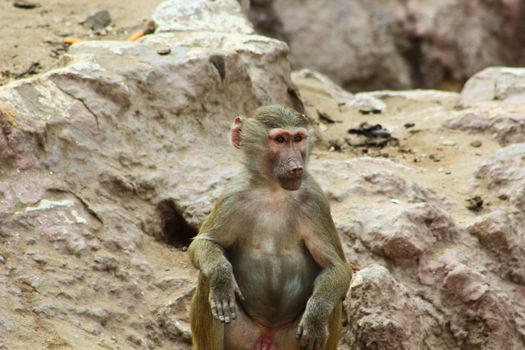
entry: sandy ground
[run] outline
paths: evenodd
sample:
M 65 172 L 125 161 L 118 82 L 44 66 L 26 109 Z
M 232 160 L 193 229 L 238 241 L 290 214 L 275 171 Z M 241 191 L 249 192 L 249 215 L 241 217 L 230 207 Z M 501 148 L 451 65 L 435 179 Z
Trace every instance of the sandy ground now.
M 14 0 L 0 0 L 0 85 L 4 85 L 11 80 L 24 77 L 30 74 L 27 70 L 33 65 L 32 73 L 37 73 L 47 71 L 60 64 L 60 58 L 68 47 L 63 43 L 64 37 L 76 37 L 80 39 L 101 40 L 125 40 L 134 32 L 143 28 L 160 1 L 126 0 L 128 1 L 108 0 L 79 1 L 71 0 L 26 0 L 37 5 L 35 8 L 29 9 L 18 8 L 13 5 Z M 85 19 L 93 13 L 104 9 L 109 11 L 112 19 L 111 23 L 105 30 L 95 31 L 81 24 Z

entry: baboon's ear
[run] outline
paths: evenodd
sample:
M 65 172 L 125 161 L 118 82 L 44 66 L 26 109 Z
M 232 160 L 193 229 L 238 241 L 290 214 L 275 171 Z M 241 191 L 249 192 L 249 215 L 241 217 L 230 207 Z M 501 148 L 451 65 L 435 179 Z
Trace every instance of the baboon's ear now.
M 240 147 L 240 140 L 241 142 L 240 136 L 241 132 L 242 120 L 241 116 L 236 116 L 232 125 L 231 130 L 231 142 L 233 146 L 239 149 Z

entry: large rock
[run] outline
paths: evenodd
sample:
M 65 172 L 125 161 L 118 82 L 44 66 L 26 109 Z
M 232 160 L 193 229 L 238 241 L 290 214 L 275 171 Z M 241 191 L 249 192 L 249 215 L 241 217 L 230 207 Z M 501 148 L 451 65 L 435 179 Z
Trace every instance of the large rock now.
M 519 143 L 505 147 L 495 153 L 493 157 L 483 162 L 476 171 L 474 175 L 476 186 L 484 188 L 496 197 L 503 200 L 508 200 L 524 213 L 525 211 L 525 143 Z
M 525 98 L 525 69 L 521 68 L 499 67 L 491 67 L 485 69 L 471 77 L 467 82 L 461 93 L 459 104 L 464 107 L 478 104 L 484 102 L 499 101 L 507 104 L 514 103 L 522 104 Z
M 422 311 L 411 296 L 407 289 L 394 278 L 384 266 L 372 265 L 356 273 L 352 280 L 350 288 L 350 296 L 345 302 L 349 327 L 343 338 L 343 343 L 353 349 L 367 349 L 372 347 L 376 349 L 417 349 L 423 347 L 423 334 L 428 331 L 423 325 Z M 397 295 L 393 301 L 391 295 Z
M 2 296 L 0 333 L 5 335 L 7 345 L 38 344 L 48 348 L 65 347 L 83 349 L 129 348 L 146 349 L 189 348 L 188 309 L 179 305 L 188 305 L 196 275 L 183 251 L 172 248 L 186 245 L 220 193 L 223 184 L 236 170 L 234 150 L 225 136 L 235 115 L 249 113 L 258 106 L 271 103 L 290 105 L 297 101 L 290 78 L 286 43 L 251 34 L 251 28 L 239 14 L 241 10 L 234 1 L 203 2 L 167 1 L 160 6 L 155 16 L 163 21 L 160 28 L 163 33 L 147 36 L 139 42 L 83 42 L 71 46 L 65 67 L 33 78 L 14 82 L 0 89 L 0 254 L 3 267 L 0 282 Z M 222 24 L 222 29 L 209 33 L 209 23 Z M 220 9 L 215 15 L 209 10 Z
M 450 216 L 442 208 L 445 204 L 433 191 L 425 189 L 403 177 L 400 173 L 414 171 L 409 168 L 404 169 L 387 160 L 377 160 L 364 158 L 347 162 L 346 164 L 338 164 L 331 161 L 323 161 L 313 165 L 313 170 L 329 197 L 339 202 L 336 208 L 343 207 L 346 212 L 334 211 L 334 218 L 337 226 L 349 244 L 357 239 L 369 251 L 392 262 L 397 265 L 404 266 L 416 264 L 423 255 L 454 240 L 458 235 L 458 229 Z M 347 217 L 352 217 L 350 223 Z
M 476 222 L 469 226 L 468 232 L 477 237 L 481 245 L 496 257 L 495 262 L 491 267 L 495 272 L 509 278 L 511 281 L 521 285 L 525 285 L 525 216 L 518 212 L 502 209 L 485 215 Z
M 513 288 L 508 288 L 509 280 L 521 284 L 521 252 L 519 247 L 523 237 L 518 233 L 522 226 L 517 215 L 512 223 L 499 222 L 499 227 L 493 227 L 486 219 L 469 227 L 467 232 L 458 227 L 453 217 L 447 213 L 451 205 L 435 191 L 421 186 L 410 179 L 417 177 L 419 170 L 382 159 L 360 158 L 346 161 L 323 160 L 311 165 L 312 171 L 331 200 L 334 220 L 342 239 L 345 252 L 352 266 L 362 269 L 355 274 L 346 303 L 348 323 L 340 349 L 418 349 L 422 348 L 441 349 L 457 348 L 488 349 L 517 349 L 525 343 L 525 306 L 520 300 L 521 291 L 516 283 Z M 490 254 L 480 254 L 480 245 L 468 233 L 480 237 Z
M 436 315 L 440 329 L 436 334 L 443 343 L 438 347 L 430 346 L 430 348 L 489 349 L 518 349 L 522 347 L 525 341 L 524 314 L 525 308 L 518 299 L 509 299 L 503 294 L 503 290 L 491 283 L 495 281 L 493 276 L 487 276 L 485 271 L 469 266 L 474 263 L 476 258 L 470 253 L 465 250 L 451 249 L 423 260 L 418 270 L 418 279 L 425 288 L 420 289 L 419 294 L 423 299 L 431 304 L 432 313 Z M 520 293 L 514 294 L 513 290 L 505 291 L 514 297 Z
M 466 131 L 471 133 L 488 134 L 495 138 L 500 144 L 505 145 L 516 143 L 521 143 L 525 142 L 525 114 L 520 105 L 514 109 L 506 110 L 499 107 L 487 110 L 485 109 L 467 110 L 463 113 L 446 121 L 443 125 L 447 128 Z
M 525 44 L 524 22 L 519 19 L 524 15 L 525 8 L 519 0 L 506 0 L 466 2 L 459 0 L 438 1 L 422 0 L 376 2 L 364 0 L 353 1 L 341 0 L 331 1 L 301 0 L 276 0 L 272 1 L 257 1 L 252 12 L 252 20 L 262 31 L 287 40 L 291 48 L 291 61 L 296 68 L 306 67 L 320 71 L 352 91 L 370 89 L 447 86 L 451 88 L 457 88 L 472 75 L 485 67 L 497 65 L 524 65 L 525 57 L 521 48 Z

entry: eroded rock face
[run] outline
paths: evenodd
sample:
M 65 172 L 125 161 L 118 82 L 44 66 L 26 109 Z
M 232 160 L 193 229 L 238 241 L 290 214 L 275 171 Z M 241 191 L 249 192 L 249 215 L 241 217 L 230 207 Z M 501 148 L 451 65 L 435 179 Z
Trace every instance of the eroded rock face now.
M 450 204 L 433 191 L 408 180 L 418 174 L 419 170 L 386 160 L 367 158 L 359 158 L 344 162 L 322 161 L 312 165 L 311 169 L 331 200 L 334 219 L 343 241 L 344 250 L 352 266 L 359 265 L 364 267 L 355 274 L 346 303 L 348 323 L 340 349 L 418 349 L 424 347 L 435 349 L 458 348 L 511 349 L 523 347 L 524 340 L 525 303 L 520 302 L 522 265 L 523 224 L 521 213 L 491 213 L 468 227 L 467 231 L 460 228 L 448 213 Z M 479 244 L 469 238 L 469 233 L 479 238 Z M 488 255 L 478 253 L 486 248 Z
M 392 88 L 424 87 L 429 88 L 445 85 L 454 88 L 483 68 L 495 65 L 524 65 L 525 57 L 520 49 L 525 42 L 523 22 L 519 20 L 525 11 L 523 4 L 517 0 L 480 1 L 466 3 L 462 1 L 396 1 L 380 2 L 339 0 L 333 1 L 276 0 L 263 2 L 265 11 L 258 4 L 253 11 L 253 19 L 256 26 L 264 32 L 286 40 L 290 44 L 292 64 L 298 68 L 306 67 L 320 71 L 352 91 Z
M 525 69 L 521 68 L 497 67 L 489 67 L 476 74 L 468 80 L 462 91 L 459 103 L 462 106 L 472 106 L 483 102 L 498 101 L 508 104 L 517 103 L 521 103 L 525 97 Z
M 497 197 L 503 200 L 508 200 L 524 213 L 525 211 L 525 143 L 520 143 L 505 147 L 500 150 L 490 159 L 482 163 L 475 174 L 477 185 L 485 187 Z
M 346 211 L 344 219 L 338 220 L 339 210 L 334 213 L 336 224 L 343 235 L 348 235 L 352 241 L 356 239 L 371 252 L 401 266 L 416 264 L 420 257 L 444 243 L 453 241 L 458 235 L 458 229 L 450 216 L 442 208 L 444 204 L 435 193 L 405 179 L 397 173 L 416 171 L 409 168 L 404 169 L 387 160 L 378 160 L 363 158 L 340 164 L 323 160 L 314 169 L 326 191 L 328 196 L 340 202 L 336 207 Z M 344 181 L 346 185 L 336 186 L 345 192 L 333 193 L 332 186 L 335 181 Z M 346 219 L 348 216 L 352 217 L 351 226 Z
M 477 237 L 481 245 L 496 257 L 496 261 L 492 267 L 496 273 L 506 276 L 513 282 L 521 285 L 525 285 L 525 234 L 523 230 L 525 221 L 524 215 L 516 211 L 512 211 L 508 209 L 501 209 L 488 214 L 480 218 L 479 220 L 468 227 L 468 232 Z
M 189 348 L 188 306 L 196 275 L 183 251 L 172 248 L 185 246 L 210 210 L 224 183 L 237 170 L 234 149 L 230 147 L 225 133 L 235 115 L 251 113 L 258 106 L 273 103 L 294 106 L 289 93 L 294 88 L 290 80 L 286 44 L 254 34 L 235 1 L 197 2 L 166 1 L 156 13 L 162 33 L 145 37 L 139 42 L 82 42 L 71 47 L 66 66 L 31 79 L 14 82 L 0 89 L 0 235 L 3 272 L 0 279 L 2 328 L 8 342 L 38 343 L 53 348 L 53 343 L 70 348 Z M 208 32 L 210 23 L 224 25 L 220 31 Z M 167 47 L 171 53 L 160 55 L 158 49 Z M 215 8 L 223 9 L 218 13 L 209 12 Z
M 377 265 L 371 265 L 356 273 L 352 279 L 350 296 L 345 303 L 348 314 L 348 329 L 342 341 L 353 349 L 366 349 L 372 347 L 376 349 L 415 349 L 423 347 L 422 334 L 426 331 L 421 321 L 422 312 L 404 286 L 398 282 L 385 267 Z M 391 295 L 396 295 L 395 300 L 391 300 Z

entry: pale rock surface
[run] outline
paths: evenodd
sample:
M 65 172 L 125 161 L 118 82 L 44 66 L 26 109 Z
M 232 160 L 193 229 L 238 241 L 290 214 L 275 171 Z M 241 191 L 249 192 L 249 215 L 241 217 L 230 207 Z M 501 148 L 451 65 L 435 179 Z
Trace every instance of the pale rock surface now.
M 477 237 L 481 245 L 497 258 L 492 267 L 495 273 L 505 276 L 513 282 L 521 285 L 525 285 L 525 233 L 522 229 L 525 221 L 525 214 L 507 209 L 501 209 L 492 212 L 481 217 L 479 220 L 468 227 L 468 232 Z
M 465 85 L 461 93 L 461 97 L 459 103 L 462 106 L 472 106 L 483 102 L 498 101 L 508 104 L 517 103 L 523 103 L 525 96 L 525 68 L 495 67 L 489 67 L 476 74 L 469 79 Z
M 370 348 L 379 349 L 417 349 L 423 346 L 422 335 L 426 330 L 423 324 L 422 311 L 418 306 L 415 300 L 404 286 L 397 281 L 385 267 L 378 265 L 370 265 L 355 274 L 351 284 L 351 292 L 345 304 L 348 315 L 348 328 L 343 340 L 346 345 L 341 349 L 366 349 Z M 397 296 L 392 299 L 392 295 Z
M 169 0 L 161 3 L 155 12 L 152 17 L 157 26 L 156 32 L 189 31 L 195 30 L 202 31 L 209 31 L 229 33 L 254 34 L 254 29 L 250 23 L 243 14 L 241 8 L 236 0 L 216 0 L 212 1 L 204 0 Z
M 497 67 L 490 67 L 472 76 L 467 82 L 460 95 L 457 107 L 458 111 L 454 117 L 448 119 L 443 125 L 447 128 L 466 131 L 473 134 L 486 134 L 491 135 L 502 145 L 525 142 L 525 110 L 522 105 L 525 98 L 525 69 L 521 68 Z
M 504 200 L 508 200 L 520 210 L 525 213 L 525 143 L 518 143 L 503 148 L 494 154 L 492 158 L 483 162 L 474 174 L 475 178 L 475 185 L 478 187 L 483 187 L 496 197 Z
M 405 169 L 387 160 L 377 160 L 370 158 L 362 158 L 343 163 L 328 161 L 321 161 L 314 166 L 314 173 L 329 197 L 339 202 L 334 209 L 334 219 L 340 231 L 350 242 L 357 240 L 372 253 L 387 259 L 400 266 L 414 265 L 421 256 L 441 245 L 454 240 L 458 234 L 458 229 L 452 219 L 442 208 L 445 204 L 435 193 L 405 179 L 401 174 L 415 170 L 409 168 Z M 331 187 L 340 181 L 339 193 L 334 193 Z M 347 220 L 348 216 L 352 218 L 351 224 Z M 367 198 L 366 202 L 360 199 Z
M 347 105 L 351 104 L 354 100 L 354 96 L 350 93 L 343 89 L 326 76 L 318 72 L 307 69 L 303 69 L 298 71 L 293 71 L 291 77 L 293 81 L 298 81 L 300 80 L 305 82 L 305 84 L 302 84 L 304 90 L 307 88 L 313 90 L 326 94 L 342 105 Z M 307 83 L 311 84 L 308 86 L 304 85 Z
M 481 110 L 478 108 L 475 110 L 467 110 L 459 116 L 449 119 L 443 125 L 451 129 L 463 130 L 472 133 L 481 133 L 493 136 L 497 141 L 503 145 L 525 142 L 525 111 L 520 107 L 509 110 Z

